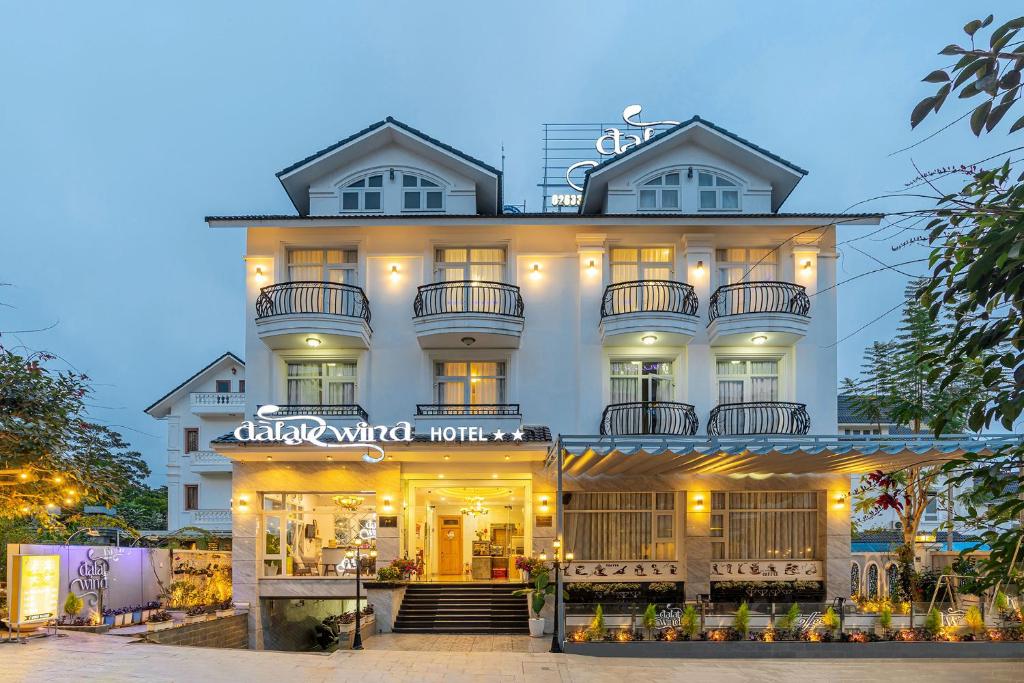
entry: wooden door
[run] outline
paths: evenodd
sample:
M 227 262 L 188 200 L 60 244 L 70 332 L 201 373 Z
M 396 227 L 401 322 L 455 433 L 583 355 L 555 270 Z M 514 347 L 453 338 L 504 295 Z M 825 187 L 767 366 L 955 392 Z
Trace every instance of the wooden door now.
M 462 575 L 462 516 L 439 516 L 438 521 L 438 575 Z

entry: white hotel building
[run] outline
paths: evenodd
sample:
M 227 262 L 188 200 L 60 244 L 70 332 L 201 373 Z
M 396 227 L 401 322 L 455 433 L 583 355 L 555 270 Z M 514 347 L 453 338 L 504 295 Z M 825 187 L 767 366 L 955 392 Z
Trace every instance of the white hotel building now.
M 566 577 L 573 581 L 675 582 L 680 600 L 711 593 L 721 581 L 814 581 L 822 600 L 850 595 L 850 475 L 920 458 L 921 444 L 840 443 L 837 435 L 836 225 L 875 226 L 879 215 L 784 213 L 781 208 L 806 171 L 697 116 L 598 166 L 588 173 L 578 212 L 504 214 L 500 171 L 390 117 L 302 160 L 277 174 L 298 213 L 207 217 L 212 228 L 246 230 L 246 417 L 267 403 L 280 406 L 279 416 L 319 416 L 333 425 L 412 423 L 414 440 L 383 444 L 384 460 L 365 463 L 364 450 L 218 438 L 211 447 L 232 461 L 234 599 L 250 603 L 257 648 L 280 600 L 353 596 L 352 564 L 339 549 L 357 541 L 378 551 L 377 567 L 399 557 L 416 560 L 423 581 L 518 581 L 514 557 L 552 552 L 556 535 L 575 560 Z M 432 426 L 481 426 L 490 441 L 430 442 Z

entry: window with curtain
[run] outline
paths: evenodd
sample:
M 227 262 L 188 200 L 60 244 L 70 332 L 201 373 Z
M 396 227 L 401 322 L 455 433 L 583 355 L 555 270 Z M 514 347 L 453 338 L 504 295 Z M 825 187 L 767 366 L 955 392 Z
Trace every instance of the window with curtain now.
M 766 402 L 779 400 L 779 360 L 772 358 L 718 358 L 716 362 L 716 372 L 718 387 L 718 404 L 749 402 Z
M 506 249 L 499 247 L 448 247 L 435 249 L 435 282 L 463 281 L 480 281 L 505 282 Z
M 461 361 L 447 362 L 435 362 L 435 393 L 437 403 L 455 405 L 485 405 L 502 404 L 506 403 L 505 390 L 505 363 L 498 361 Z
M 639 209 L 643 211 L 658 210 L 680 210 L 680 174 L 677 170 L 654 177 L 644 182 L 639 190 L 638 203 Z
M 564 508 L 564 549 L 575 554 L 575 559 L 586 561 L 675 560 L 675 493 L 668 492 L 572 492 Z
M 356 285 L 358 273 L 358 252 L 354 249 L 291 249 L 287 253 L 288 278 L 292 282 L 305 281 L 328 282 Z
M 438 184 L 424 177 L 408 173 L 402 173 L 402 207 L 404 211 L 440 211 L 444 209 L 444 192 Z
M 759 560 L 782 559 L 814 559 L 818 554 L 817 492 L 713 492 L 711 515 L 712 537 L 724 539 L 712 542 L 712 558 L 717 559 L 738 559 Z
M 714 173 L 701 171 L 698 175 L 699 209 L 704 210 L 738 210 L 740 206 L 740 194 L 738 185 L 730 179 Z
M 668 247 L 615 247 L 610 250 L 609 263 L 612 283 L 626 282 L 640 280 L 671 280 L 673 272 L 673 249 Z
M 287 366 L 287 399 L 289 405 L 347 405 L 356 403 L 356 361 L 320 361 L 289 362 Z
M 716 250 L 719 286 L 735 284 L 744 282 L 773 281 L 778 279 L 778 251 L 770 248 L 730 248 Z
M 371 211 L 382 211 L 383 174 L 375 174 L 361 178 L 346 185 L 341 191 L 341 208 L 342 212 Z
M 672 363 L 668 361 L 648 360 L 612 360 L 610 364 L 610 404 L 640 401 L 673 401 L 673 384 Z

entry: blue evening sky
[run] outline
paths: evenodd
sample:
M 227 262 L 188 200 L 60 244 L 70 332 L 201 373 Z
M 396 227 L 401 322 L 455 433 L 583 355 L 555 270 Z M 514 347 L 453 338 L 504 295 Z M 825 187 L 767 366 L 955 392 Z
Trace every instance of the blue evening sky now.
M 0 329 L 4 346 L 55 351 L 96 382 L 95 419 L 118 426 L 154 467 L 154 482 L 163 482 L 164 426 L 141 412 L 147 405 L 226 349 L 243 353 L 243 232 L 207 228 L 205 214 L 294 212 L 274 173 L 290 163 L 390 114 L 496 166 L 506 145 L 506 198 L 539 210 L 542 122 L 615 120 L 626 104 L 642 103 L 646 119 L 703 116 L 810 170 L 784 207 L 787 211 L 838 211 L 899 188 L 913 173 L 912 162 L 924 168 L 975 160 L 1009 146 L 1004 133 L 978 142 L 962 124 L 908 153 L 890 155 L 940 126 L 938 118 L 912 134 L 907 120 L 914 104 L 934 88 L 919 82 L 924 73 L 949 63 L 937 50 L 964 37 L 960 27 L 975 16 L 963 2 L 549 2 L 175 2 L 7 2 L 0 4 L 0 193 L 4 214 L 0 231 Z M 899 302 L 906 276 L 888 271 L 840 286 L 839 337 L 844 337 Z M 890 246 L 918 233 L 892 230 L 842 246 L 841 278 L 878 267 L 852 245 L 889 264 L 924 256 L 923 248 L 893 252 Z M 894 333 L 895 313 L 839 344 L 840 376 L 856 372 L 863 346 Z M 1020 3 L 976 3 L 1003 21 L 1015 15 Z M 898 210 L 908 204 L 885 198 L 857 209 Z M 865 234 L 862 228 L 840 230 L 841 241 Z M 965 110 L 954 100 L 942 122 Z

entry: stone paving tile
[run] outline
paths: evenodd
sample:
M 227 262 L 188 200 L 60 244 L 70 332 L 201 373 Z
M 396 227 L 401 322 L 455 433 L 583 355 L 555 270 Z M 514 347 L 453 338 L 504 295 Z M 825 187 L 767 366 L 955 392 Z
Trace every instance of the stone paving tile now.
M 481 683 L 626 683 L 652 680 L 660 683 L 706 681 L 713 683 L 784 681 L 791 683 L 898 681 L 1024 682 L 1024 661 L 932 660 L 649 660 L 626 658 L 595 658 L 578 655 L 553 655 L 546 652 L 549 640 L 514 637 L 386 635 L 368 638 L 363 652 L 339 651 L 328 655 L 164 646 L 130 642 L 128 638 L 75 634 L 67 638 L 34 640 L 25 645 L 0 645 L 0 682 L 107 681 L 122 683 L 131 681 L 225 683 L 245 683 L 265 681 L 296 683 L 434 683 L 464 682 Z

